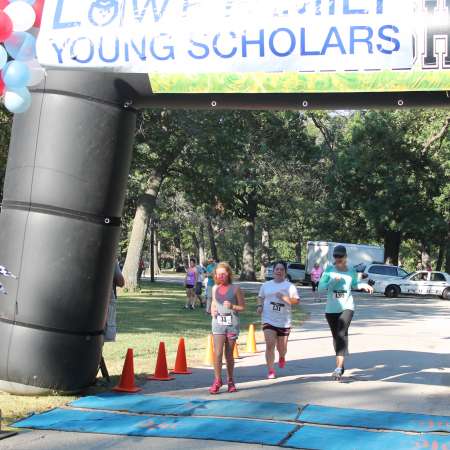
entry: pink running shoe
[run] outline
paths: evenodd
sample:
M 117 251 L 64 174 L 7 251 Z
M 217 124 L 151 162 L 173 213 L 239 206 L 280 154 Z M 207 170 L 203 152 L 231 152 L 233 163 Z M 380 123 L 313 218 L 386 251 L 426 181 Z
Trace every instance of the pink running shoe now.
M 276 374 L 274 369 L 269 369 L 268 375 L 268 379 L 274 379 L 276 378 Z
M 233 380 L 228 380 L 228 393 L 233 393 L 237 392 L 237 389 L 235 385 Z
M 212 385 L 209 389 L 210 394 L 215 395 L 219 393 L 220 389 L 223 385 L 222 380 L 220 379 L 215 379 Z
M 285 368 L 286 364 L 286 361 L 284 357 L 280 357 L 279 360 L 278 364 L 280 369 L 281 369 Z

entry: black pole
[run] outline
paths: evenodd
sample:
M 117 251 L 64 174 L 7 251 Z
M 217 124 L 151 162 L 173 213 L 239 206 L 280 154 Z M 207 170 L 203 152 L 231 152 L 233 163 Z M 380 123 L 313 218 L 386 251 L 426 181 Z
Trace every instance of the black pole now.
M 32 107 L 26 114 L 15 116 L 6 174 L 3 203 L 0 218 L 0 261 L 19 276 L 19 280 L 7 280 L 9 294 L 0 300 L 0 389 L 19 394 L 42 393 L 49 389 L 66 392 L 78 391 L 90 385 L 95 379 L 100 359 L 107 308 L 111 294 L 113 270 L 120 230 L 120 222 L 131 156 L 136 117 L 123 82 L 114 76 L 93 72 L 49 72 L 45 85 L 33 93 Z
M 155 244 L 154 240 L 155 232 L 155 227 L 153 219 L 151 222 L 150 248 L 150 258 L 151 278 L 151 282 L 154 283 L 155 281 L 155 250 L 154 248 Z

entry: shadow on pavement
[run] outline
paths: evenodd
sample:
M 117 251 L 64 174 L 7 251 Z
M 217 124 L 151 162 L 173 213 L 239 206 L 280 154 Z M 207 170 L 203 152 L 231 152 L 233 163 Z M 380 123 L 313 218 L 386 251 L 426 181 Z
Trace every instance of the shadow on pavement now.
M 387 350 L 383 351 L 366 352 L 351 354 L 346 365 L 347 373 L 346 382 L 382 381 L 388 383 L 408 383 L 438 386 L 450 386 L 450 355 L 422 352 L 398 350 Z M 334 356 L 293 360 L 289 360 L 286 369 L 277 371 L 277 386 L 284 383 L 293 384 L 302 384 L 329 381 L 331 372 L 334 368 Z M 143 392 L 152 394 L 202 388 L 206 389 L 213 380 L 213 371 L 209 368 L 198 368 L 193 370 L 193 374 L 188 376 L 178 376 L 176 380 L 165 382 L 145 382 L 145 374 L 138 374 L 137 383 L 143 387 Z M 270 383 L 266 378 L 266 365 L 260 365 L 239 367 L 238 361 L 235 373 L 237 383 L 260 381 Z M 258 389 L 257 385 L 252 389 Z M 439 365 L 435 364 L 439 360 Z M 293 381 L 292 377 L 296 377 Z

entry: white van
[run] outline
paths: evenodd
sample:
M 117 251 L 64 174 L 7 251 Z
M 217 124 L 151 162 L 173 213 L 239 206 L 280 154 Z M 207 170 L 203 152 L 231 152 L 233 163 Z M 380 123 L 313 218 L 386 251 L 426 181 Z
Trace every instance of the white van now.
M 306 275 L 306 279 L 310 280 L 310 274 L 315 264 L 317 263 L 325 270 L 328 265 L 332 264 L 334 260 L 333 255 L 333 251 L 336 246 L 341 245 L 345 246 L 347 250 L 348 264 L 349 267 L 353 267 L 361 265 L 365 266 L 374 263 L 384 263 L 384 247 L 380 246 L 361 244 L 340 243 L 320 241 L 308 241 L 307 246 Z

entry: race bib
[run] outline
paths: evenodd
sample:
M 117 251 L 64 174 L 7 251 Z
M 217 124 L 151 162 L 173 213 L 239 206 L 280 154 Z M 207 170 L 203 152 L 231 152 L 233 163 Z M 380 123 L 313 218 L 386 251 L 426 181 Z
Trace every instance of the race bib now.
M 272 311 L 277 312 L 281 312 L 283 307 L 285 306 L 284 304 L 280 303 L 271 302 Z
M 217 321 L 218 325 L 225 326 L 231 326 L 232 324 L 232 316 L 230 315 L 218 315 L 217 317 Z
M 335 300 L 339 300 L 345 298 L 346 292 L 333 292 L 333 297 Z

